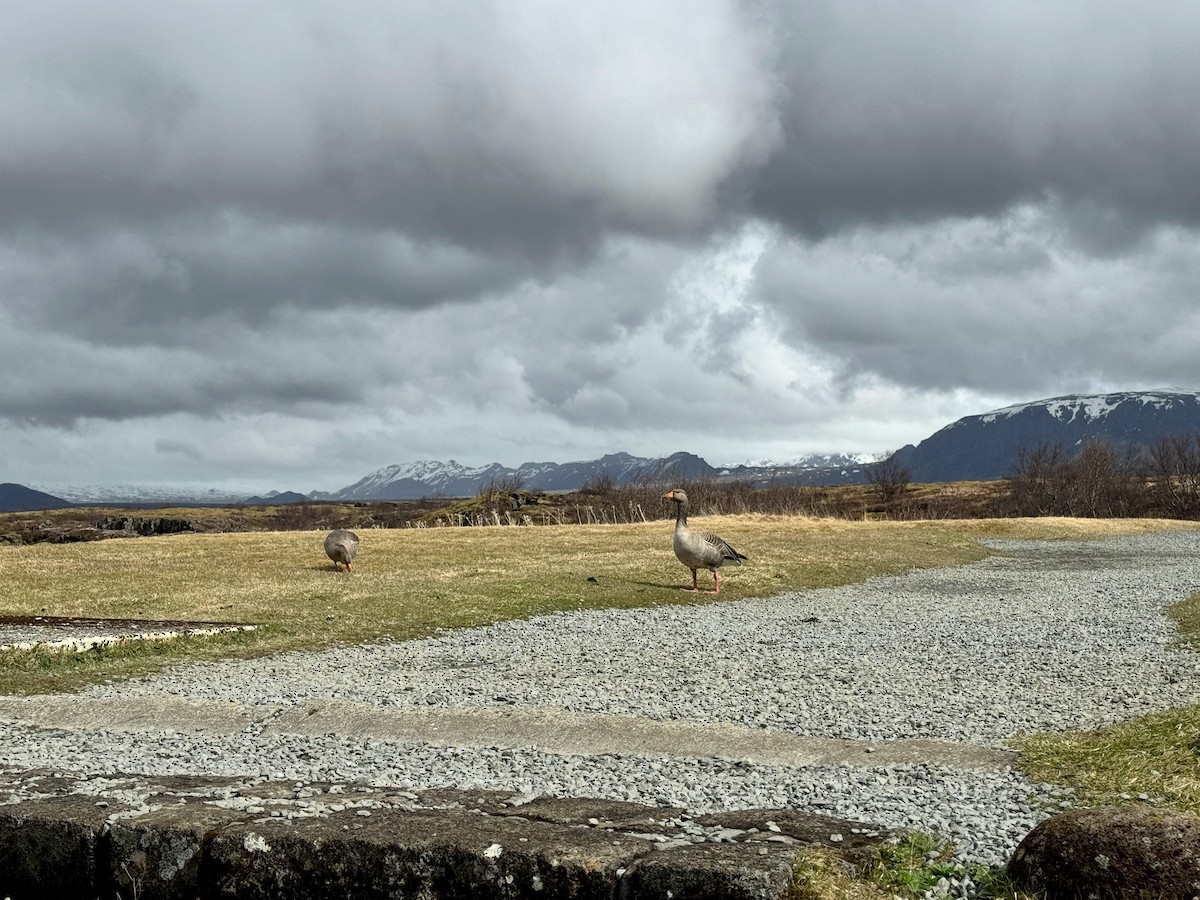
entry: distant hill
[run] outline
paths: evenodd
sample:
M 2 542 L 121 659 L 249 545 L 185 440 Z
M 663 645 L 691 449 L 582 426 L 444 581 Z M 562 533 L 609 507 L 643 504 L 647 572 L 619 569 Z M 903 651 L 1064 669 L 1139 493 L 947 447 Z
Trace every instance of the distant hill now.
M 308 502 L 313 498 L 293 491 L 277 492 L 273 491 L 264 496 L 254 496 L 245 498 L 240 502 L 246 505 L 283 505 L 297 503 Z
M 0 487 L 0 512 L 18 512 L 69 508 L 74 504 L 61 498 L 14 483 L 2 483 Z
M 914 446 L 910 445 L 898 450 L 894 458 L 911 468 L 913 482 L 932 482 L 999 479 L 1010 476 L 1022 447 L 1032 449 L 1042 442 L 1059 443 L 1070 453 L 1089 441 L 1104 441 L 1123 451 L 1131 444 L 1149 448 L 1162 436 L 1200 434 L 1200 393 L 1162 390 L 1091 395 L 1070 395 L 1020 404 L 959 419 Z

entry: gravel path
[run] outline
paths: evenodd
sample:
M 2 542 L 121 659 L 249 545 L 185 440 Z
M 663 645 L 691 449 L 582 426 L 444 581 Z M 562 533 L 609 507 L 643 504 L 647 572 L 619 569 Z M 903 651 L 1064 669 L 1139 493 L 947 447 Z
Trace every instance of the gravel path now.
M 1023 732 L 1092 727 L 1158 709 L 1200 701 L 1200 655 L 1171 647 L 1175 634 L 1164 607 L 1200 589 L 1200 533 L 1178 533 L 1080 543 L 996 542 L 1003 554 L 970 566 L 917 572 L 846 587 L 688 608 L 570 613 L 446 634 L 434 639 L 191 667 L 89 692 L 92 698 L 180 697 L 292 708 L 316 700 L 341 700 L 384 707 L 533 708 L 641 716 L 653 720 L 736 724 L 803 735 L 876 741 L 922 738 L 1002 748 Z M 724 808 L 786 806 L 821 811 L 892 827 L 913 827 L 941 833 L 956 843 L 963 862 L 1002 865 L 1030 827 L 1070 798 L 1011 772 L 966 771 L 933 765 L 772 766 L 709 759 L 555 754 L 529 749 L 445 748 L 335 734 L 306 736 L 272 733 L 258 725 L 228 736 L 164 731 L 153 740 L 113 730 L 69 731 L 10 726 L 0 741 L 0 765 L 149 773 L 264 774 L 296 780 L 356 780 L 414 788 L 453 786 L 605 797 L 684 806 L 698 812 Z

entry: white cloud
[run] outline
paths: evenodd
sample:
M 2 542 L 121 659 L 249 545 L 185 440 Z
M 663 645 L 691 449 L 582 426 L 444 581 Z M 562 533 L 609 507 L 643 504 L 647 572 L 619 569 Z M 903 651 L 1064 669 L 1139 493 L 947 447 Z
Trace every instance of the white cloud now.
M 865 227 L 815 243 L 796 239 L 777 244 L 761 265 L 760 302 L 776 310 L 786 324 L 787 340 L 795 346 L 818 348 L 837 361 L 842 379 L 852 379 L 866 372 L 910 388 L 949 390 L 959 386 L 994 395 L 1033 395 L 1093 389 L 1107 384 L 1186 383 L 1196 379 L 1194 363 L 1179 353 L 1149 356 L 1145 348 L 1195 317 L 1178 306 L 1191 292 L 1185 272 L 1200 261 L 1200 245 L 1193 234 L 1174 227 L 1158 230 L 1124 255 L 1096 257 L 1084 253 L 1062 225 L 1053 206 L 1021 207 L 999 219 L 946 220 L 931 226 Z

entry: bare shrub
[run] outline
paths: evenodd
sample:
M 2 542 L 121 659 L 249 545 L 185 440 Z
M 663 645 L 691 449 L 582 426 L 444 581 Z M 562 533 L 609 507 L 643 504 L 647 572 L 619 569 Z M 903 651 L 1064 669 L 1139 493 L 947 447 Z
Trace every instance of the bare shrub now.
M 1044 441 L 1033 448 L 1021 447 L 1018 451 L 1018 457 L 1008 480 L 1010 490 L 1011 514 L 1019 516 L 1036 516 L 1061 515 L 1065 505 L 1067 458 L 1060 443 L 1051 444 Z
M 1192 434 L 1159 438 L 1149 452 L 1148 463 L 1152 497 L 1157 508 L 1165 515 L 1172 518 L 1193 519 L 1200 517 L 1200 435 Z
M 882 503 L 889 504 L 897 500 L 907 492 L 911 479 L 911 469 L 899 461 L 894 453 L 885 453 L 878 459 L 864 468 L 869 482 L 873 487 Z
M 479 490 L 476 496 L 476 521 L 472 524 L 483 524 L 489 519 L 499 524 L 500 515 L 519 510 L 531 499 L 528 492 L 524 491 L 524 480 L 518 473 L 514 472 L 506 475 L 492 475 Z
M 1142 515 L 1148 506 L 1148 492 L 1136 449 L 1131 447 L 1123 454 L 1106 442 L 1092 441 L 1084 444 L 1079 454 L 1070 462 L 1068 483 L 1069 515 L 1100 518 L 1124 518 Z
M 1021 516 L 1063 516 L 1120 518 L 1144 515 L 1148 508 L 1149 494 L 1140 455 L 1132 446 L 1122 454 L 1108 442 L 1088 441 L 1075 456 L 1068 456 L 1060 443 L 1043 442 L 1033 448 L 1020 448 L 1017 461 L 1008 480 L 1009 490 L 1005 505 L 1009 514 Z
M 617 486 L 615 479 L 610 473 L 603 472 L 589 477 L 579 489 L 579 494 L 608 498 L 615 494 Z
M 986 501 L 982 503 L 977 499 L 946 492 L 932 494 L 920 497 L 908 496 L 903 497 L 889 506 L 887 510 L 888 517 L 895 520 L 916 521 L 925 521 L 978 518 L 992 513 L 990 506 Z
M 477 495 L 482 498 L 488 498 L 498 496 L 507 496 L 521 491 L 524 486 L 524 480 L 518 473 L 514 472 L 506 475 L 492 475 L 489 479 L 480 489 Z
M 322 523 L 324 510 L 316 504 L 300 502 L 281 506 L 275 517 L 276 526 L 281 530 L 308 530 L 316 528 Z

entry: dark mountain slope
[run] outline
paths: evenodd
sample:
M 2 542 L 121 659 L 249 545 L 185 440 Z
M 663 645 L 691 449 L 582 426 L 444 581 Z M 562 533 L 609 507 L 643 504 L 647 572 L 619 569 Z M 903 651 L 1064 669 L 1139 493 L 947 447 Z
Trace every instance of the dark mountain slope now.
M 913 481 L 928 482 L 999 479 L 1010 475 L 1022 447 L 1032 449 L 1042 442 L 1059 443 L 1070 453 L 1089 441 L 1105 441 L 1122 450 L 1131 445 L 1151 447 L 1159 437 L 1200 433 L 1200 394 L 1192 392 L 1155 391 L 1063 396 L 1005 408 L 957 420 L 916 445 L 902 448 L 895 457 L 911 469 Z
M 74 504 L 61 498 L 14 483 L 2 483 L 0 487 L 0 512 L 18 512 L 48 509 L 58 509 L 69 508 Z

